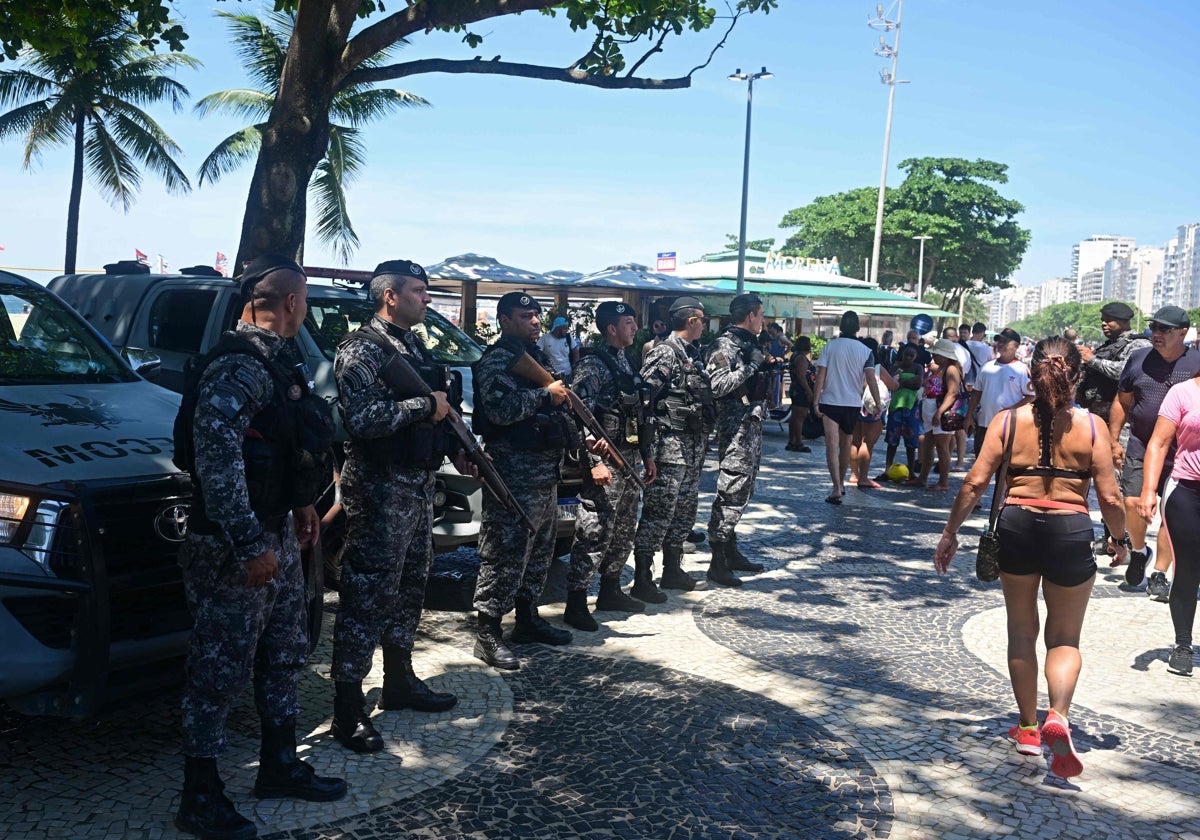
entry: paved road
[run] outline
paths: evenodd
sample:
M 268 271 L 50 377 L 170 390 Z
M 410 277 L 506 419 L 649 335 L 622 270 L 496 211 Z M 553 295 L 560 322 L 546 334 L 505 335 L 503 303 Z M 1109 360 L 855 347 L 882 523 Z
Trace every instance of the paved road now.
M 1017 755 L 1004 736 L 1016 717 L 1006 677 L 1002 600 L 997 585 L 975 581 L 968 551 L 946 579 L 934 576 L 930 556 L 951 497 L 908 490 L 851 491 L 840 508 L 822 503 L 827 487 L 820 442 L 808 456 L 783 452 L 784 437 L 770 424 L 759 492 L 742 543 L 770 566 L 742 587 L 678 595 L 643 615 L 611 620 L 567 649 L 525 648 L 522 671 L 501 675 L 470 657 L 470 630 L 462 613 L 428 613 L 414 659 L 434 687 L 458 692 L 461 705 L 445 714 L 381 713 L 375 718 L 390 747 L 374 757 L 348 754 L 329 738 L 328 642 L 320 648 L 304 681 L 303 751 L 324 772 L 347 775 L 353 794 L 334 805 L 252 801 L 257 726 L 247 698 L 225 764 L 229 794 L 259 823 L 261 835 L 282 838 L 729 838 L 1200 837 L 1200 756 L 1195 735 L 1200 683 L 1165 672 L 1172 635 L 1166 606 L 1122 589 L 1118 574 L 1101 573 L 1089 611 L 1083 645 L 1085 666 L 1071 720 L 1086 773 L 1068 783 L 1047 774 L 1047 760 Z M 180 776 L 177 696 L 168 694 L 86 724 L 0 718 L 0 836 L 170 838 Z M 697 573 L 708 560 L 702 552 L 684 558 Z M 377 695 L 378 667 L 368 681 Z M 557 622 L 559 607 L 542 608 Z

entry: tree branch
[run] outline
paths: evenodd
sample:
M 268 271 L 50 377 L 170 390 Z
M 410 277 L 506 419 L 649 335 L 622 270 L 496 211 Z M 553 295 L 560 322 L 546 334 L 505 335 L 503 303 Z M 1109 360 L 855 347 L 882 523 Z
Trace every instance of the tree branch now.
M 468 0 L 422 0 L 365 28 L 348 42 L 342 54 L 341 68 L 344 75 L 352 73 L 367 59 L 399 40 L 420 31 L 429 31 L 442 27 L 462 26 L 494 17 L 549 8 L 559 4 L 562 0 Z
M 743 12 L 741 11 L 735 11 L 731 9 L 732 14 L 730 24 L 721 40 L 716 44 L 710 52 L 706 61 L 690 70 L 687 75 L 689 77 L 702 69 L 706 68 L 712 61 L 717 51 L 724 47 L 725 43 L 735 27 L 738 20 Z
M 607 89 L 667 90 L 689 88 L 691 83 L 690 75 L 678 78 L 660 79 L 590 75 L 580 70 L 501 61 L 434 59 L 417 60 L 393 65 L 355 70 L 340 81 L 339 89 L 345 89 L 355 85 L 375 83 L 424 73 L 477 74 L 500 75 L 571 83 Z
M 634 63 L 626 75 L 629 77 L 633 77 L 638 69 L 653 55 L 663 51 L 663 43 L 671 30 L 664 29 L 656 44 Z

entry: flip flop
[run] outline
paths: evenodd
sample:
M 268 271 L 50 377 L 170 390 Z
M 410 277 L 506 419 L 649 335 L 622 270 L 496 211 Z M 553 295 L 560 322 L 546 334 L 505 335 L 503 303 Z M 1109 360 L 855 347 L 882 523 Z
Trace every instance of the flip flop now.
M 882 485 L 876 481 L 871 481 L 867 483 L 858 483 L 856 486 L 860 489 L 882 489 Z
M 839 495 L 831 495 L 825 498 L 825 502 L 830 504 L 837 505 L 842 505 L 842 497 Z

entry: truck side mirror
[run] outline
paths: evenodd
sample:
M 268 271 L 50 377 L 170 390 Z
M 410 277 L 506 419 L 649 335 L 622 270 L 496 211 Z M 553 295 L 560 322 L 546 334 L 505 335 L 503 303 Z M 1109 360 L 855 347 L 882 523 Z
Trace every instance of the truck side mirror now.
M 150 351 L 134 347 L 126 347 L 121 353 L 134 372 L 151 382 L 156 382 L 161 371 L 162 363 L 159 355 Z

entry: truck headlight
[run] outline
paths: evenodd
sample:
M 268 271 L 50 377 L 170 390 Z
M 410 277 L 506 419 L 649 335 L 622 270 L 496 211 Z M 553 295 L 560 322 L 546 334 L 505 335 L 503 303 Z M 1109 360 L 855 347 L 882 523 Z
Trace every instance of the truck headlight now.
M 0 542 L 10 542 L 24 518 L 31 502 L 29 497 L 0 493 Z

